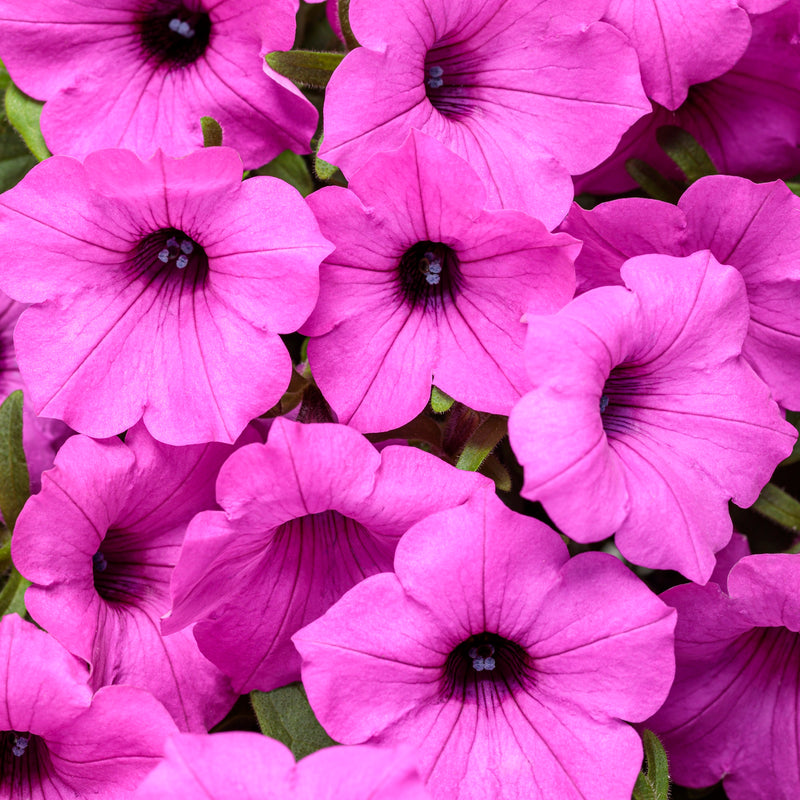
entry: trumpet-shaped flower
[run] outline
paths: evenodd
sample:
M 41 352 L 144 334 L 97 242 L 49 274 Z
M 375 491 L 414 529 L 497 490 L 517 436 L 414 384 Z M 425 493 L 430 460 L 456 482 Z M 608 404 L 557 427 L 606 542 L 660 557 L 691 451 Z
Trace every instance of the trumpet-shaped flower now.
M 93 151 L 120 146 L 150 158 L 158 148 L 171 156 L 182 156 L 203 146 L 201 116 L 212 116 L 222 125 L 225 144 L 237 149 L 247 169 L 258 167 L 286 149 L 308 153 L 318 113 L 290 81 L 273 72 L 263 60 L 267 52 L 292 48 L 297 0 L 116 0 L 95 4 L 72 0 L 0 0 L 0 49 L 5 64 L 17 85 L 30 95 L 45 102 L 41 120 L 42 131 L 51 152 L 83 158 Z
M 6 800 L 45 800 L 92 797 L 98 800 L 127 800 L 144 777 L 159 761 L 167 736 L 176 732 L 175 724 L 163 707 L 146 692 L 129 686 L 105 687 L 92 696 L 85 666 L 47 634 L 13 613 L 0 619 L 0 795 Z
M 376 156 L 352 177 L 349 188 L 329 187 L 308 198 L 325 235 L 337 248 L 320 268 L 320 301 L 302 331 L 311 337 L 308 348 L 309 362 L 321 390 L 341 421 L 363 431 L 384 431 L 403 425 L 422 411 L 429 400 L 432 383 L 461 402 L 485 412 L 507 414 L 529 385 L 521 365 L 525 331 L 522 319 L 527 312 L 552 313 L 571 300 L 574 289 L 573 260 L 580 246 L 571 237 L 550 234 L 538 220 L 516 211 L 485 211 L 486 196 L 478 176 L 465 162 L 434 139 L 414 131 L 399 150 Z
M 522 210 L 553 225 L 566 213 L 565 203 L 573 191 L 567 174 L 586 171 L 610 155 L 625 130 L 651 109 L 642 89 L 636 55 L 621 33 L 600 20 L 607 0 L 542 1 L 512 0 L 498 4 L 474 0 L 413 0 L 400 4 L 355 0 L 349 6 L 351 27 L 362 46 L 349 53 L 333 75 L 325 93 L 323 157 L 342 167 L 348 177 L 375 153 L 399 147 L 413 127 L 435 137 L 469 162 L 487 186 L 491 205 Z
M 272 425 L 267 443 L 248 446 L 233 454 L 220 471 L 216 496 L 223 510 L 200 513 L 191 522 L 172 582 L 173 609 L 163 626 L 168 632 L 196 621 L 195 634 L 202 652 L 232 678 L 236 691 L 269 690 L 299 679 L 300 659 L 291 642 L 291 634 L 326 611 L 342 594 L 368 575 L 389 570 L 398 540 L 410 526 L 429 513 L 463 503 L 473 491 L 490 483 L 483 476 L 458 470 L 415 447 L 390 445 L 379 452 L 365 438 L 347 426 L 328 424 L 303 425 L 278 418 Z
M 555 316 L 530 318 L 525 360 L 534 387 L 514 409 L 509 420 L 510 442 L 525 470 L 524 497 L 540 500 L 555 523 L 569 536 L 581 542 L 598 541 L 615 533 L 618 549 L 632 562 L 655 568 L 677 570 L 695 582 L 706 583 L 714 567 L 714 553 L 724 548 L 733 533 L 727 503 L 731 499 L 744 508 L 751 505 L 779 462 L 790 453 L 798 432 L 783 419 L 767 388 L 740 354 L 750 319 L 744 281 L 736 269 L 719 264 L 707 250 L 684 258 L 656 255 L 634 257 L 624 264 L 621 273 L 626 286 L 601 287 L 581 295 Z
M 467 504 L 420 520 L 401 540 L 395 558 L 395 572 L 370 577 L 352 589 L 320 619 L 296 633 L 294 640 L 303 657 L 303 681 L 313 708 L 324 727 L 338 742 L 412 746 L 422 775 L 435 798 L 443 800 L 482 800 L 499 797 L 509 800 L 629 800 L 641 763 L 642 747 L 635 730 L 620 720 L 641 721 L 663 702 L 673 678 L 672 613 L 623 563 L 606 554 L 588 553 L 569 559 L 564 542 L 546 525 L 508 510 L 490 491 L 477 493 Z
M 218 469 L 233 448 L 217 443 L 178 448 L 155 442 L 141 425 L 129 431 L 124 443 L 115 437 L 98 443 L 84 436 L 74 436 L 59 450 L 54 468 L 44 474 L 42 492 L 30 498 L 19 517 L 13 539 L 13 557 L 21 573 L 34 583 L 26 592 L 26 603 L 32 617 L 70 651 L 90 664 L 92 687 L 124 683 L 148 689 L 165 705 L 183 730 L 204 731 L 221 719 L 236 699 L 228 680 L 201 655 L 189 629 L 163 638 L 160 631 L 160 616 L 169 609 L 169 582 L 189 520 L 197 512 L 214 507 L 214 484 Z
M 84 163 L 60 156 L 45 160 L 0 199 L 0 284 L 14 299 L 35 304 L 22 313 L 15 334 L 18 361 L 36 413 L 61 419 L 80 432 L 103 438 L 128 429 L 141 418 L 155 438 L 173 445 L 235 440 L 250 420 L 272 407 L 288 385 L 293 364 L 277 333 L 293 332 L 309 315 L 318 293 L 318 264 L 332 249 L 322 236 L 310 210 L 295 189 L 277 179 L 257 177 L 241 182 L 242 162 L 229 148 L 209 148 L 182 159 L 168 159 L 160 153 L 145 163 L 126 150 L 94 152 Z
M 690 787 L 708 787 L 721 779 L 730 800 L 793 800 L 797 797 L 798 777 L 797 767 L 800 756 L 800 707 L 797 700 L 800 681 L 800 555 L 764 554 L 744 557 L 729 571 L 725 593 L 717 584 L 676 586 L 662 595 L 663 600 L 677 609 L 675 682 L 663 707 L 646 725 L 658 733 L 669 753 L 671 774 L 677 782 Z

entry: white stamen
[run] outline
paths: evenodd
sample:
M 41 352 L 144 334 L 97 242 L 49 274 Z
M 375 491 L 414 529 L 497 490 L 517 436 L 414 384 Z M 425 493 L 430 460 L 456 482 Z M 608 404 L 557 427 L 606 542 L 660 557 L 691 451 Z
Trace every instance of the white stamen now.
M 167 263 L 169 260 L 169 250 L 165 248 L 160 251 L 157 256 L 159 260 L 163 263 Z
M 191 27 L 187 22 L 183 21 L 180 25 L 177 32 L 185 38 L 190 38 L 194 35 L 194 31 Z
M 428 273 L 438 274 L 442 272 L 442 267 L 441 262 L 437 259 L 438 260 L 431 261 L 428 267 Z
M 491 657 L 483 658 L 484 666 L 484 670 L 490 671 L 494 669 L 496 665 L 495 659 Z
M 443 84 L 443 80 L 440 78 L 429 78 L 426 80 L 426 84 L 429 88 L 436 89 L 440 88 Z
M 437 78 L 441 78 L 444 72 L 441 66 L 436 65 L 429 68 L 428 73 L 430 77 L 435 79 Z
M 189 264 L 189 259 L 187 255 L 181 254 L 177 259 L 176 264 L 177 269 L 183 269 Z
M 600 413 L 603 414 L 606 410 L 609 404 L 610 399 L 609 399 L 608 395 L 603 394 L 600 399 L 599 405 L 600 407 Z
M 438 274 L 432 274 L 430 273 L 426 275 L 426 282 L 430 285 L 435 285 L 439 284 L 441 279 Z
M 181 242 L 180 247 L 181 251 L 185 254 L 188 255 L 192 253 L 194 249 L 194 245 L 192 241 L 188 239 L 186 239 Z
M 176 237 L 170 237 L 166 242 L 166 247 L 172 249 L 172 248 L 176 248 L 177 249 L 179 247 L 178 242 Z
M 25 752 L 29 743 L 29 737 L 17 735 L 12 747 L 12 752 L 14 756 L 21 757 Z
M 178 32 L 182 22 L 179 18 L 172 18 L 169 23 L 169 29 L 174 32 Z

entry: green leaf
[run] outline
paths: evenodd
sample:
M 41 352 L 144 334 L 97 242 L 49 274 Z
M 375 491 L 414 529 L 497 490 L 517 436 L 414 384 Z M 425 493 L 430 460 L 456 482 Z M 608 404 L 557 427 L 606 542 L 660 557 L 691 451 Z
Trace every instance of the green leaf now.
M 350 0 L 337 0 L 339 22 L 347 49 L 352 50 L 360 46 L 351 28 L 349 17 L 349 12 Z
M 7 119 L 22 138 L 30 151 L 40 162 L 51 155 L 43 138 L 40 127 L 40 119 L 43 103 L 35 100 L 22 92 L 12 84 L 7 87 L 5 98 L 5 108 Z
M 266 62 L 273 70 L 306 88 L 325 88 L 331 76 L 344 57 L 342 52 L 321 52 L 305 50 L 293 50 L 291 51 L 275 51 L 266 55 Z
M 304 197 L 314 191 L 314 183 L 307 166 L 306 162 L 303 157 L 289 150 L 285 150 L 269 163 L 255 171 L 254 174 L 259 175 L 276 177 L 288 183 L 297 189 Z
M 794 532 L 800 531 L 800 502 L 772 483 L 768 483 L 763 489 L 755 503 L 750 508 L 780 526 Z
M 0 615 L 4 615 L 10 613 L 16 613 L 23 617 L 26 615 L 26 608 L 24 602 L 24 595 L 27 588 L 31 585 L 30 581 L 26 580 L 16 569 L 12 568 L 7 580 L 0 593 Z
M 784 467 L 800 461 L 800 435 L 795 442 L 792 453 L 787 458 L 783 460 L 779 466 Z M 786 420 L 800 431 L 800 412 L 786 411 Z
M 633 800 L 669 800 L 670 788 L 668 761 L 664 748 L 657 736 L 649 730 L 644 730 L 642 734 L 646 764 L 646 770 L 641 772 L 637 778 L 633 793 Z
M 663 175 L 650 165 L 639 159 L 633 158 L 626 161 L 626 169 L 629 174 L 650 197 L 674 204 L 680 199 L 681 187 Z
M 479 425 L 465 445 L 456 463 L 456 467 L 464 470 L 475 471 L 479 470 L 481 466 L 508 431 L 508 417 L 497 415 L 491 415 Z
M 314 164 L 314 170 L 316 175 L 319 180 L 324 182 L 331 181 L 339 168 L 315 155 Z
M 22 391 L 18 390 L 9 395 L 0 407 L 0 510 L 7 526 L 12 531 L 19 514 L 30 493 L 30 480 L 22 442 L 22 416 L 23 396 Z
M 336 744 L 327 734 L 317 720 L 309 704 L 302 684 L 298 682 L 266 693 L 254 691 L 249 694 L 262 733 L 286 744 L 298 760 L 311 753 L 329 746 Z
M 657 142 L 664 152 L 672 159 L 685 175 L 690 184 L 702 177 L 719 173 L 705 150 L 692 135 L 685 130 L 676 126 L 667 125 L 659 127 L 656 133 Z
M 223 133 L 222 128 L 218 121 L 208 115 L 201 117 L 201 123 L 204 147 L 215 147 L 222 146 L 223 140 Z
M 795 195 L 800 195 L 800 183 L 796 182 L 786 181 L 787 186 Z
M 452 406 L 455 401 L 452 397 L 443 392 L 435 386 L 432 386 L 430 402 L 433 412 L 439 414 L 446 413 Z

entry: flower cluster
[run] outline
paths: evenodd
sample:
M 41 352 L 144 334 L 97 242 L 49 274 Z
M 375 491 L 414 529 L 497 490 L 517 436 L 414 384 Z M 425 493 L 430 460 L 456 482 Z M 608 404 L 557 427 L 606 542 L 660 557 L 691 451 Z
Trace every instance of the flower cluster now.
M 301 3 L 296 0 L 0 0 L 0 46 L 8 122 L 40 160 L 18 182 L 0 172 L 0 513 L 0 795 L 11 800 L 219 798 L 329 800 L 666 800 L 669 781 L 659 766 L 666 756 L 675 793 L 708 788 L 718 800 L 795 800 L 800 794 L 800 472 L 800 150 L 800 0 L 426 0 Z

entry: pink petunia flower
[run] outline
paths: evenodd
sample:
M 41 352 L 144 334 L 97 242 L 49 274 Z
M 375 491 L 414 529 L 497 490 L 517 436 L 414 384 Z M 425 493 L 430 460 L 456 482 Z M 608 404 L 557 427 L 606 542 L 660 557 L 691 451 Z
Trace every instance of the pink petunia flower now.
M 298 0 L 109 0 L 95 4 L 72 0 L 0 0 L 0 54 L 16 84 L 34 98 L 46 101 L 41 118 L 42 131 L 51 152 L 83 158 L 93 151 L 121 146 L 149 158 L 159 149 L 171 156 L 181 156 L 202 147 L 201 116 L 212 116 L 222 125 L 225 144 L 238 150 L 246 168 L 258 168 L 285 149 L 306 153 L 318 119 L 314 107 L 290 81 L 269 69 L 264 60 L 265 53 L 292 48 Z
M 401 4 L 354 0 L 349 4 L 351 27 L 361 46 L 348 54 L 328 84 L 324 109 L 325 135 L 320 154 L 342 168 L 349 177 L 375 153 L 399 147 L 413 127 L 441 141 L 471 164 L 488 188 L 490 206 L 520 209 L 546 221 L 563 216 L 572 188 L 567 174 L 585 172 L 611 154 L 624 131 L 651 108 L 642 90 L 636 54 L 621 33 L 600 20 L 607 0 L 544 0 L 533 4 L 526 0 L 510 0 L 499 4 L 473 0 L 413 0 Z
M 747 50 L 732 68 L 715 79 L 691 86 L 686 100 L 673 112 L 657 104 L 652 113 L 636 122 L 624 136 L 614 154 L 601 165 L 576 179 L 576 191 L 613 194 L 636 188 L 636 183 L 626 171 L 625 162 L 632 158 L 644 160 L 672 179 L 683 180 L 682 174 L 657 143 L 656 132 L 661 126 L 674 125 L 687 130 L 707 152 L 719 172 L 742 176 L 759 181 L 793 177 L 800 169 L 800 0 L 790 0 L 775 10 L 752 19 L 752 35 Z M 716 54 L 728 37 L 727 31 L 711 49 Z M 681 30 L 683 36 L 694 26 L 688 25 Z
M 119 433 L 141 419 L 156 438 L 174 445 L 213 441 L 233 442 L 251 419 L 271 408 L 287 387 L 293 367 L 278 333 L 294 332 L 312 310 L 318 291 L 318 263 L 332 250 L 298 191 L 277 179 L 257 177 L 241 182 L 242 163 L 229 148 L 210 148 L 176 161 L 159 153 L 146 163 L 127 151 L 101 151 L 88 157 L 84 165 L 70 158 L 55 157 L 42 162 L 0 200 L 0 284 L 14 299 L 35 304 L 21 315 L 15 334 L 18 362 L 37 413 L 62 419 L 80 432 L 99 438 Z
M 658 733 L 669 753 L 671 774 L 677 782 L 689 787 L 707 787 L 721 780 L 730 800 L 796 800 L 798 788 L 798 759 L 800 755 L 800 707 L 797 700 L 800 681 L 800 555 L 768 554 L 743 557 L 729 572 L 725 594 L 716 583 L 677 586 L 662 594 L 663 600 L 677 609 L 675 682 L 662 709 L 644 724 Z
M 26 605 L 32 617 L 70 651 L 91 665 L 91 687 L 125 683 L 149 690 L 166 706 L 182 730 L 205 731 L 225 715 L 235 700 L 229 681 L 200 654 L 190 629 L 163 638 L 159 618 L 169 609 L 169 582 L 189 520 L 200 511 L 214 507 L 214 485 L 218 469 L 233 448 L 215 443 L 178 448 L 157 443 L 140 424 L 129 431 L 124 443 L 115 437 L 98 442 L 83 436 L 74 436 L 59 450 L 54 468 L 43 475 L 42 491 L 30 499 L 20 515 L 12 542 L 13 560 L 22 574 L 34 583 L 26 592 Z M 244 441 L 259 441 L 249 428 Z
M 509 420 L 510 442 L 525 470 L 524 497 L 540 500 L 555 523 L 569 536 L 581 542 L 595 542 L 616 533 L 616 544 L 628 560 L 648 567 L 677 570 L 693 581 L 706 583 L 714 567 L 714 553 L 724 547 L 733 535 L 727 501 L 750 507 L 780 461 L 790 453 L 798 432 L 783 419 L 767 388 L 740 354 L 750 318 L 744 283 L 737 270 L 719 264 L 707 250 L 684 258 L 656 255 L 633 257 L 620 271 L 626 287 L 602 287 L 581 295 L 555 316 L 530 318 L 525 363 L 535 387 L 513 410 Z
M 569 559 L 564 542 L 542 523 L 510 511 L 489 490 L 460 507 L 433 515 L 418 523 L 400 540 L 395 559 L 395 574 L 374 575 L 355 587 L 322 617 L 296 634 L 294 640 L 303 657 L 303 683 L 320 722 L 338 742 L 411 746 L 434 798 L 445 800 L 482 800 L 499 797 L 509 800 L 629 800 L 642 757 L 642 745 L 634 730 L 620 720 L 642 721 L 663 702 L 673 677 L 672 612 L 623 564 L 607 554 L 588 553 Z
M 90 797 L 99 800 L 127 800 L 146 774 L 158 763 L 167 736 L 176 732 L 175 724 L 161 705 L 147 692 L 128 686 L 105 687 L 93 696 L 87 684 L 88 674 L 83 665 L 47 634 L 13 613 L 0 619 L 0 795 L 6 800 L 70 800 Z
M 320 300 L 302 331 L 311 337 L 308 347 L 309 360 L 315 379 L 340 420 L 362 431 L 385 431 L 406 423 L 423 410 L 428 401 L 432 383 L 465 404 L 482 411 L 507 414 L 529 385 L 521 365 L 525 331 L 522 319 L 526 312 L 553 313 L 571 299 L 574 289 L 573 260 L 580 247 L 570 236 L 549 234 L 541 222 L 518 211 L 485 211 L 486 194 L 477 175 L 465 162 L 434 139 L 414 131 L 399 150 L 376 156 L 353 176 L 348 189 L 329 187 L 308 197 L 325 236 L 334 242 L 336 251 L 322 264 Z
M 733 176 L 708 176 L 697 181 L 681 196 L 678 205 L 640 198 L 621 199 L 602 204 L 587 212 L 575 204 L 561 228 L 581 240 L 584 247 L 575 262 L 579 293 L 600 285 L 621 284 L 620 268 L 627 258 L 648 253 L 685 256 L 702 249 L 710 250 L 718 261 L 737 268 L 746 283 L 751 323 L 741 352 L 768 385 L 778 403 L 787 408 L 800 410 L 800 311 L 797 300 L 800 289 L 800 199 L 781 182 L 758 184 Z
M 364 800 L 429 800 L 429 796 L 406 752 L 400 753 L 394 749 L 365 746 L 328 748 L 311 754 L 296 764 L 288 748 L 273 739 L 251 732 L 234 731 L 206 736 L 187 734 L 173 735 L 167 742 L 163 761 L 150 773 L 137 792 L 135 800 L 230 800 L 233 792 L 238 800 Z
M 273 423 L 267 444 L 246 446 L 233 455 L 221 469 L 217 485 L 217 500 L 224 510 L 201 513 L 191 522 L 172 582 L 173 610 L 162 626 L 169 632 L 200 619 L 194 631 L 202 652 L 230 676 L 237 691 L 270 690 L 300 678 L 300 660 L 290 640 L 294 632 L 323 613 L 350 588 L 368 575 L 390 570 L 397 541 L 409 527 L 427 514 L 463 503 L 474 490 L 492 484 L 483 476 L 458 470 L 435 457 L 409 446 L 387 446 L 379 453 L 365 438 L 347 426 L 328 424 L 302 425 L 279 418 Z

